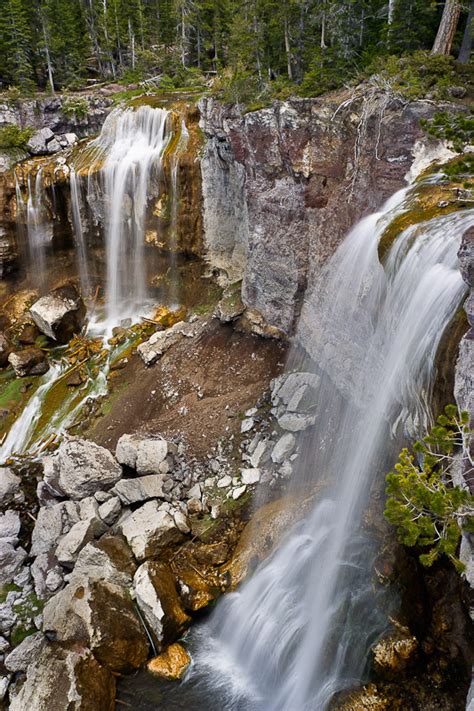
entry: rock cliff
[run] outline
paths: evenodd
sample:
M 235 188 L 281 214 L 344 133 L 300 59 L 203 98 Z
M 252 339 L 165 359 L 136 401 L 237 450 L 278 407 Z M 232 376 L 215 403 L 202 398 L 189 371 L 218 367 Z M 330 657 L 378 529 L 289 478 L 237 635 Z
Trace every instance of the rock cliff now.
M 431 116 L 435 108 L 432 103 L 421 101 L 408 103 L 379 91 L 370 93 L 275 102 L 271 107 L 244 114 L 236 106 L 222 105 L 211 99 L 200 100 L 201 126 L 207 139 L 201 163 L 205 238 L 208 260 L 230 282 L 243 279 L 242 294 L 244 303 L 261 314 L 269 324 L 290 334 L 301 305 L 302 296 L 315 271 L 333 252 L 351 225 L 364 215 L 375 210 L 401 186 L 413 162 L 415 146 L 423 134 L 419 119 Z

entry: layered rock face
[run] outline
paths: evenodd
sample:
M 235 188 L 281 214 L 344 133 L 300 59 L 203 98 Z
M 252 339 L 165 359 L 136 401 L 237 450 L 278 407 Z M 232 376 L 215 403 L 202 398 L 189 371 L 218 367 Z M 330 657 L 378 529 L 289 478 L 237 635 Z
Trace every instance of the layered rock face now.
M 73 97 L 73 100 L 64 95 L 28 99 L 4 101 L 0 102 L 0 127 L 9 124 L 14 124 L 24 127 L 32 127 L 39 130 L 47 128 L 57 134 L 75 133 L 82 137 L 98 132 L 111 108 L 113 103 L 107 93 L 96 92 L 88 94 L 81 94 Z M 81 102 L 81 108 L 76 111 L 73 110 L 78 98 Z
M 222 272 L 225 280 L 233 282 L 243 278 L 242 293 L 245 306 L 259 312 L 269 324 L 289 333 L 297 317 L 303 293 L 314 272 L 334 251 L 352 224 L 365 214 L 372 212 L 401 187 L 413 161 L 413 147 L 422 134 L 419 121 L 433 113 L 433 106 L 423 101 L 408 104 L 385 94 L 374 94 L 369 98 L 343 98 L 292 99 L 255 112 L 242 114 L 236 106 L 222 105 L 209 98 L 200 101 L 201 125 L 207 139 L 201 163 L 203 187 L 205 243 L 210 264 Z

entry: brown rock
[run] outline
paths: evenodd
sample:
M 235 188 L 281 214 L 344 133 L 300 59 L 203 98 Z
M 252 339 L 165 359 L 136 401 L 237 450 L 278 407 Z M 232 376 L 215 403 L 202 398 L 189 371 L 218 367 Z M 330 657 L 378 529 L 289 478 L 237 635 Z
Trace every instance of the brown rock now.
M 2 333 L 0 333 L 0 367 L 6 367 L 8 364 L 8 357 L 11 351 L 11 345 L 7 337 Z
M 182 645 L 178 643 L 174 643 L 162 654 L 156 657 L 149 662 L 147 666 L 149 672 L 158 677 L 170 680 L 178 680 L 182 678 L 191 660 L 189 655 Z
M 380 677 L 390 680 L 399 678 L 407 668 L 413 665 L 416 660 L 418 649 L 418 642 L 416 638 L 412 636 L 407 628 L 399 626 L 392 632 L 384 636 L 372 649 L 374 669 Z
M 97 660 L 104 666 L 113 671 L 124 673 L 138 669 L 148 656 L 148 641 L 142 625 L 135 611 L 131 598 L 122 587 L 110 582 L 102 581 L 89 581 L 84 578 L 82 582 L 75 580 L 59 593 L 49 600 L 44 609 L 43 631 L 54 632 L 58 641 L 65 643 L 81 643 L 90 648 Z
M 23 345 L 34 345 L 36 341 L 40 334 L 40 332 L 34 324 L 26 322 L 22 327 L 18 336 L 19 343 Z

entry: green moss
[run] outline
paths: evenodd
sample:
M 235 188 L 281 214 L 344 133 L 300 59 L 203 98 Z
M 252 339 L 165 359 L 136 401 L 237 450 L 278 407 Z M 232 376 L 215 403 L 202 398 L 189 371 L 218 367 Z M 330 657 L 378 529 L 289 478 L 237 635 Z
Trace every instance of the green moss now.
M 17 585 L 13 583 L 10 584 L 6 585 L 5 585 L 0 588 L 0 604 L 1 604 L 5 603 L 9 592 L 21 592 L 22 588 Z
M 474 111 L 468 114 L 460 113 L 454 114 L 446 111 L 444 112 L 437 112 L 431 120 L 421 120 L 420 123 L 427 133 L 439 139 L 448 141 L 452 144 L 456 151 L 461 151 L 465 146 L 470 145 L 474 142 Z M 464 158 L 464 164 L 468 173 L 472 175 L 474 167 L 474 156 L 468 153 Z
M 11 633 L 10 640 L 12 647 L 18 646 L 25 638 L 34 634 L 38 631 L 35 627 L 27 626 L 21 624 L 14 627 Z

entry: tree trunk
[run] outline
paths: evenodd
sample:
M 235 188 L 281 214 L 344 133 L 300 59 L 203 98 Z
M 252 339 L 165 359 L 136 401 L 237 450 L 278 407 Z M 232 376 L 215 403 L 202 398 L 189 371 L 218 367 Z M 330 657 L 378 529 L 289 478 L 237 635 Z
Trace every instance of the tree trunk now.
M 55 89 L 53 77 L 53 73 L 51 59 L 49 50 L 48 39 L 46 31 L 45 23 L 43 18 L 41 18 L 42 22 L 42 26 L 45 45 L 45 52 L 47 64 L 48 76 L 52 94 L 55 94 Z
M 470 57 L 472 49 L 473 30 L 474 16 L 474 0 L 471 0 L 471 2 L 465 29 L 461 46 L 459 53 L 458 60 L 461 63 L 467 63 L 470 61 Z
M 461 3 L 457 0 L 446 0 L 441 21 L 435 41 L 431 52 L 432 54 L 447 55 L 450 53 L 454 37 L 457 27 L 461 10 Z

